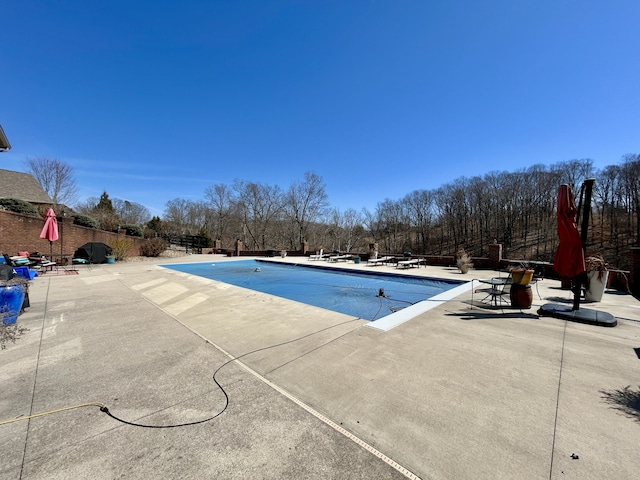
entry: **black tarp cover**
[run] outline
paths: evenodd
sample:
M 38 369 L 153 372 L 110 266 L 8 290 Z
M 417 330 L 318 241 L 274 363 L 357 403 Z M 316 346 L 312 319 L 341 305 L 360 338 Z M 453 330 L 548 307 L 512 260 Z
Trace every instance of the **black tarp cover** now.
M 91 263 L 105 263 L 107 255 L 112 255 L 112 248 L 101 242 L 90 242 L 78 248 L 74 254 L 74 258 L 80 258 L 88 260 Z
M 12 266 L 5 264 L 0 264 L 0 283 L 3 283 L 17 276 Z

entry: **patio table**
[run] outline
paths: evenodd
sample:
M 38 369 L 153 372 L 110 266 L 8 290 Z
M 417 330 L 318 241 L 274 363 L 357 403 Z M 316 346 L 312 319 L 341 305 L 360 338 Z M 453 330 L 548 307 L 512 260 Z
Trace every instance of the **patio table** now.
M 490 288 L 486 290 L 489 294 L 481 301 L 484 302 L 487 298 L 491 297 L 491 303 L 498 307 L 498 303 L 503 301 L 502 296 L 504 290 L 504 286 L 508 283 L 509 277 L 496 277 L 488 279 L 477 279 L 478 282 L 485 284 L 490 285 Z

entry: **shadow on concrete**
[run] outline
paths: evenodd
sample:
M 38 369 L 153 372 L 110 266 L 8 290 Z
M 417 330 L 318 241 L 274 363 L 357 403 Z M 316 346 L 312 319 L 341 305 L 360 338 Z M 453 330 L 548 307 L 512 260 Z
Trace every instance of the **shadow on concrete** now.
M 621 411 L 627 416 L 640 422 L 640 387 L 634 391 L 629 385 L 621 389 L 609 391 L 603 390 L 600 391 L 605 402 L 610 404 L 612 408 Z
M 539 315 L 532 313 L 525 313 L 518 311 L 505 312 L 498 309 L 491 311 L 482 311 L 478 309 L 455 313 L 454 312 L 450 312 L 445 315 L 449 316 L 458 317 L 459 319 L 467 321 L 472 320 L 482 320 L 502 318 L 503 319 L 519 319 L 532 320 L 530 319 L 539 320 Z

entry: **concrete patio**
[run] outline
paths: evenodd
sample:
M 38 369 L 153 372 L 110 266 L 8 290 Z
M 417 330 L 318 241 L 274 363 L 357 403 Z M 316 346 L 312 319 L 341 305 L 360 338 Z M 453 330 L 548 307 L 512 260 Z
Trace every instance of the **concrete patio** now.
M 30 330 L 0 353 L 0 422 L 89 403 L 98 403 L 0 425 L 0 479 L 224 478 L 315 479 L 633 479 L 640 473 L 640 302 L 631 296 L 608 290 L 602 302 L 588 307 L 610 312 L 618 318 L 618 327 L 605 328 L 537 316 L 537 307 L 550 301 L 571 302 L 571 295 L 554 280 L 542 280 L 532 308 L 524 311 L 470 307 L 471 290 L 386 332 L 367 327 L 367 321 L 162 268 L 159 263 L 235 261 L 218 255 L 194 255 L 181 258 L 81 267 L 78 275 L 37 276 L 30 288 L 31 307 L 18 320 Z M 464 277 L 454 269 L 424 266 L 404 273 L 455 279 L 490 277 L 496 273 L 473 270 Z M 165 426 L 210 420 L 184 427 L 148 428 L 121 423 L 100 410 L 103 403 L 114 416 L 135 424 Z M 340 264 L 339 268 L 372 269 L 365 264 Z M 375 271 L 397 271 L 392 266 L 377 266 Z M 306 262 L 290 256 L 281 262 Z M 213 374 L 229 398 L 215 385 Z

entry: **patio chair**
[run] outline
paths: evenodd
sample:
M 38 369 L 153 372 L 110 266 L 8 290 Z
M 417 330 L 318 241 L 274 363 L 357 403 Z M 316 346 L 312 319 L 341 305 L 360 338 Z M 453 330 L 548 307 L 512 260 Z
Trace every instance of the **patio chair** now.
M 513 278 L 510 272 L 508 277 L 496 277 L 486 280 L 479 279 L 478 281 L 489 285 L 487 288 L 474 289 L 474 293 L 484 293 L 488 294 L 480 301 L 483 302 L 490 297 L 490 303 L 496 306 L 500 305 L 504 302 L 510 302 L 510 300 L 504 300 L 503 296 L 509 297 L 511 292 L 511 288 L 513 284 Z
M 540 299 L 542 299 L 539 292 L 538 286 L 538 282 L 543 280 L 545 275 L 545 268 L 543 265 L 539 265 L 535 267 L 530 283 L 530 284 L 535 285 L 537 294 Z

